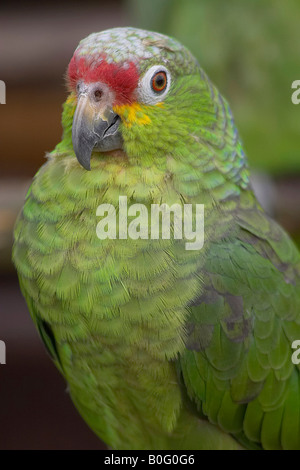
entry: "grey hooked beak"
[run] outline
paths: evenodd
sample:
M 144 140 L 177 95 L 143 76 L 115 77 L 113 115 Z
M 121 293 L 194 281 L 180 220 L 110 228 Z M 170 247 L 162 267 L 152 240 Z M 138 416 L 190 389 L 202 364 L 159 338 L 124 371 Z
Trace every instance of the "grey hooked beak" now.
M 82 93 L 79 97 L 73 120 L 72 133 L 72 141 L 75 154 L 79 163 L 87 170 L 91 170 L 90 163 L 91 155 L 93 151 L 107 152 L 111 150 L 122 149 L 123 145 L 122 137 L 119 130 L 120 118 L 113 110 L 111 106 L 98 106 L 93 103 L 88 93 Z

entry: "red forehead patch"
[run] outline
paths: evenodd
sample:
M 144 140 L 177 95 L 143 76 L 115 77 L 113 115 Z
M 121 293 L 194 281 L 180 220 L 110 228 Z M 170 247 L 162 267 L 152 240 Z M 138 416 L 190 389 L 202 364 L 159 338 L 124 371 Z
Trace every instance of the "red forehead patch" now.
M 72 89 L 75 89 L 78 80 L 82 80 L 87 83 L 97 82 L 98 81 L 106 83 L 116 94 L 115 104 L 127 104 L 135 100 L 133 95 L 138 83 L 139 77 L 137 69 L 133 62 L 126 63 L 126 65 L 120 65 L 113 63 L 108 63 L 103 56 L 101 63 L 91 60 L 90 58 L 80 57 L 78 58 L 74 55 L 71 60 L 68 69 L 67 75 L 69 84 Z

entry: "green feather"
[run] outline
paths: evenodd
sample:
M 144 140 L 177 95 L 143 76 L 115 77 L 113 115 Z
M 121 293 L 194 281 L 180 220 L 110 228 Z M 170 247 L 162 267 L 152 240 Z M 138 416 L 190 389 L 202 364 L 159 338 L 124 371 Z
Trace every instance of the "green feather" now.
M 208 78 L 190 52 L 174 39 L 133 28 L 118 28 L 91 35 L 80 43 L 75 56 L 88 61 L 86 70 L 106 57 L 111 67 L 119 67 L 117 76 L 134 63 L 140 86 L 149 68 L 160 63 L 170 71 L 171 85 L 167 95 L 160 95 L 152 104 L 141 89 L 134 96 L 138 102 L 112 105 L 121 120 L 122 149 L 102 154 L 95 149 L 91 155 L 91 171 L 87 171 L 77 162 L 72 143 L 72 125 L 78 98 L 74 89 L 63 107 L 63 137 L 34 178 L 16 226 L 13 256 L 29 311 L 45 345 L 66 381 L 74 404 L 93 431 L 113 449 L 274 449 L 300 449 L 300 408 L 299 367 L 291 362 L 291 342 L 300 338 L 300 255 L 287 234 L 263 212 L 252 191 L 246 157 L 229 106 Z M 129 204 L 142 203 L 149 209 L 152 203 L 205 204 L 205 241 L 201 251 L 185 250 L 185 240 L 98 239 L 96 209 L 102 202 L 118 206 L 119 196 L 127 196 Z

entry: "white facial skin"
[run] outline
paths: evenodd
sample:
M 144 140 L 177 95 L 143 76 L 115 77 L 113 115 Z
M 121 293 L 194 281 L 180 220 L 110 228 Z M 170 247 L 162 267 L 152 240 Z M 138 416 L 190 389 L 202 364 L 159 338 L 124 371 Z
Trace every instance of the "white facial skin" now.
M 105 116 L 107 108 L 111 108 L 115 98 L 115 94 L 113 90 L 106 84 L 101 82 L 91 83 L 86 84 L 82 81 L 78 81 L 76 89 L 78 98 L 81 97 L 85 97 L 88 99 L 90 108 L 94 111 L 95 117 L 99 114 L 102 118 Z

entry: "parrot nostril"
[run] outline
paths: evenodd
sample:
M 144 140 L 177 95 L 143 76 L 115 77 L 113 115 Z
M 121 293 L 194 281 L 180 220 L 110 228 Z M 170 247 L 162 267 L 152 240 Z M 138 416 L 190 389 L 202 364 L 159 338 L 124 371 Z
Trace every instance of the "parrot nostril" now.
M 103 94 L 103 93 L 100 89 L 96 89 L 93 94 L 94 98 L 95 101 L 98 102 L 99 102 Z

